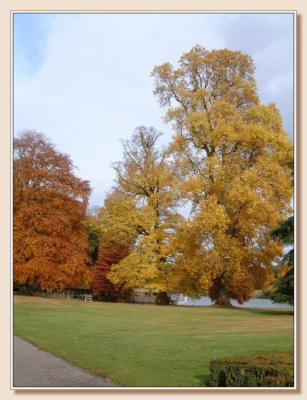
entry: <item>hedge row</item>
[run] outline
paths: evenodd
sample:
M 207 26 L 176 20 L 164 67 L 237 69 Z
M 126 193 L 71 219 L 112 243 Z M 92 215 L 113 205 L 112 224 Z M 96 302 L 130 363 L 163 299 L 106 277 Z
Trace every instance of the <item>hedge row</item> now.
M 245 356 L 221 359 L 215 359 L 210 362 L 210 372 L 211 370 L 210 386 L 219 387 L 294 387 L 294 364 L 293 353 L 288 352 L 286 353 L 268 353 L 261 355 Z

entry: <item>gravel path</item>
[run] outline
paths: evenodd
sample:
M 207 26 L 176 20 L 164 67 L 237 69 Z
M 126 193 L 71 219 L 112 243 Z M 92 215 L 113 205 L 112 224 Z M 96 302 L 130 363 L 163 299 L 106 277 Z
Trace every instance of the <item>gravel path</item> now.
M 86 371 L 80 368 L 76 367 L 57 357 L 39 349 L 18 337 L 14 337 L 14 354 L 13 375 L 14 387 L 104 387 L 117 386 L 106 379 L 94 376 L 90 374 Z

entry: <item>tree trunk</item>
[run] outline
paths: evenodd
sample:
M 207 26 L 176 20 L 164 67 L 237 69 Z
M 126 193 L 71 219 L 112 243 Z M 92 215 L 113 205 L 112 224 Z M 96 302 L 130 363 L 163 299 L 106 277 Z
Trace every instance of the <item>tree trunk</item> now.
M 230 298 L 229 293 L 224 289 L 223 275 L 214 280 L 212 285 L 209 290 L 209 295 L 212 301 L 215 301 L 215 305 L 226 307 L 231 307 Z
M 222 289 L 221 291 L 220 289 L 218 296 L 215 300 L 215 305 L 226 307 L 232 307 L 232 304 L 230 303 L 230 299 L 226 292 Z

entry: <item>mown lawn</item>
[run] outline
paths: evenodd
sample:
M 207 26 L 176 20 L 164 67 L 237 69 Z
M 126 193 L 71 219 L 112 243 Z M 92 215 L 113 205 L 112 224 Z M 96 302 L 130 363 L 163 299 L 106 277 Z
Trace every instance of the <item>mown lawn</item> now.
M 241 354 L 287 351 L 293 349 L 293 317 L 290 313 L 276 310 L 228 309 L 210 307 L 185 307 L 105 303 L 98 302 L 86 303 L 76 300 L 62 300 L 20 296 L 14 296 L 14 334 L 30 341 L 40 347 L 94 373 L 105 376 L 122 386 L 205 386 L 209 376 L 208 364 L 213 357 Z

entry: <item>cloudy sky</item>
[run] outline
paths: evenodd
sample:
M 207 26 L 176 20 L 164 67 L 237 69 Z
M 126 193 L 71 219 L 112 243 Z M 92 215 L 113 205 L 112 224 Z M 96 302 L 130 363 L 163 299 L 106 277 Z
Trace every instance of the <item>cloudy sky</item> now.
M 25 130 L 35 130 L 44 133 L 56 146 L 58 150 L 69 154 L 78 168 L 77 173 L 80 177 L 90 180 L 92 188 L 91 205 L 102 205 L 104 197 L 113 184 L 114 175 L 111 164 L 121 159 L 122 151 L 121 139 L 128 139 L 136 127 L 142 125 L 153 126 L 164 132 L 163 140 L 166 144 L 172 136 L 171 127 L 163 123 L 164 110 L 160 108 L 153 94 L 153 79 L 150 74 L 154 66 L 166 62 L 176 63 L 182 54 L 198 43 L 209 49 L 228 48 L 245 52 L 251 55 L 256 65 L 256 77 L 262 103 L 276 102 L 281 111 L 288 134 L 293 137 L 293 14 L 14 14 L 14 134 L 18 135 Z

